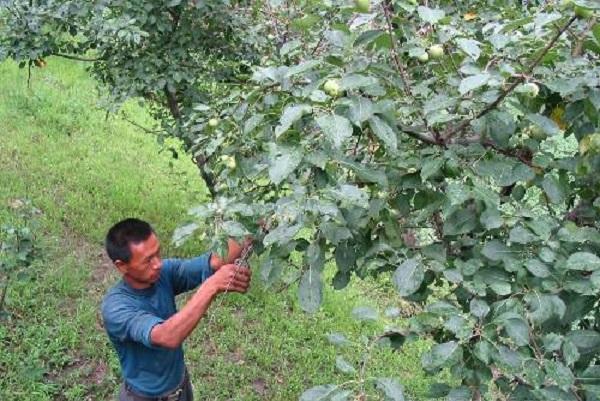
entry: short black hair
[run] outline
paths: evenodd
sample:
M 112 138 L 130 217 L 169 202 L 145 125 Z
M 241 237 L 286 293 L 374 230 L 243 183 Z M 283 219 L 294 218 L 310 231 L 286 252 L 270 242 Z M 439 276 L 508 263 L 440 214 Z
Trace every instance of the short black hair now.
M 147 240 L 154 232 L 149 223 L 136 218 L 127 218 L 117 223 L 110 228 L 106 236 L 105 243 L 106 250 L 108 255 L 113 262 L 120 260 L 126 263 L 130 261 L 131 257 L 130 244 L 138 243 Z

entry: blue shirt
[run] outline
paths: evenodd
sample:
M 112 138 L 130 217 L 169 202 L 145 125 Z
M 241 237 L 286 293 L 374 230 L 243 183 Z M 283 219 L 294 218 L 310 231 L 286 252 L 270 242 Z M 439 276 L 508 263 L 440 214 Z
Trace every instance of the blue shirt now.
M 122 279 L 105 296 L 102 305 L 102 314 L 106 331 L 118 355 L 124 380 L 137 394 L 153 397 L 159 396 L 176 388 L 184 377 L 184 367 L 183 348 L 169 349 L 152 345 L 150 335 L 151 331 L 154 326 L 163 322 L 176 313 L 175 296 L 196 287 L 213 274 L 210 265 L 210 252 L 198 257 L 186 260 L 172 259 L 164 260 L 158 281 L 147 289 L 133 289 Z

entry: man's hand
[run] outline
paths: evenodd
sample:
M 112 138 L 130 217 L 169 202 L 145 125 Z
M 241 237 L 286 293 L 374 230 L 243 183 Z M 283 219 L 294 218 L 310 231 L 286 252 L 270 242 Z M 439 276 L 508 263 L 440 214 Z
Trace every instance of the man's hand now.
M 205 283 L 213 287 L 216 293 L 231 291 L 245 293 L 249 286 L 251 278 L 251 271 L 246 267 L 239 267 L 233 264 L 225 264 L 218 269 Z
M 221 259 L 218 255 L 214 254 L 211 256 L 210 265 L 213 270 L 219 270 L 223 265 L 234 263 L 236 259 L 240 257 L 244 249 L 248 246 L 253 242 L 253 237 L 247 236 L 241 245 L 238 242 L 231 238 L 228 239 L 228 251 L 225 259 Z

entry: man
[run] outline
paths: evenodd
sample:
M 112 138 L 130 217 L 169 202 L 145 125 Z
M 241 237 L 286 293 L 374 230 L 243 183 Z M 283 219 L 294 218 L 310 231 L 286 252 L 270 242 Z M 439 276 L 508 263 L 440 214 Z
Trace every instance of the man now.
M 228 254 L 224 261 L 210 252 L 189 260 L 169 259 L 161 260 L 159 240 L 150 225 L 142 220 L 130 218 L 116 224 L 107 232 L 105 249 L 122 276 L 122 280 L 109 290 L 102 303 L 102 314 L 106 331 L 117 352 L 122 370 L 123 382 L 119 397 L 119 401 L 193 401 L 191 386 L 184 363 L 182 344 L 205 314 L 209 306 L 218 294 L 225 291 L 246 292 L 250 283 L 251 273 L 247 267 L 238 267 L 231 263 L 241 255 L 242 247 L 233 240 L 228 241 Z M 198 287 L 196 291 L 180 311 L 176 311 L 175 296 Z

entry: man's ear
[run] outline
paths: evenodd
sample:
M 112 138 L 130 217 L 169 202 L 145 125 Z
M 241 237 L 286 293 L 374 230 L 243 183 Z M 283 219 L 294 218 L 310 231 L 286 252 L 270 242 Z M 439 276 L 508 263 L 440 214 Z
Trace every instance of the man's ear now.
M 126 274 L 128 271 L 128 265 L 127 263 L 122 261 L 123 260 L 117 260 L 113 262 L 115 263 L 114 264 L 119 271 L 123 274 Z

